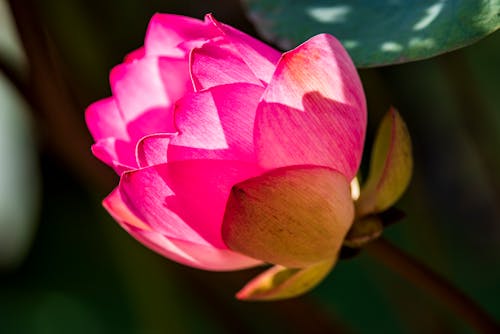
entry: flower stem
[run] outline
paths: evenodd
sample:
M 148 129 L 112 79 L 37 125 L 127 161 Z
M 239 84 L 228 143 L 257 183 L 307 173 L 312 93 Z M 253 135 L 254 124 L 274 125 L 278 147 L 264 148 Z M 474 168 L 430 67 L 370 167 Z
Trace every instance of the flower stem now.
M 433 295 L 444 304 L 447 308 L 465 321 L 473 328 L 481 333 L 500 333 L 500 325 L 492 318 L 478 305 L 471 299 L 442 277 L 428 267 L 383 238 L 381 238 L 368 244 L 365 248 L 370 255 L 412 283 L 429 293 Z

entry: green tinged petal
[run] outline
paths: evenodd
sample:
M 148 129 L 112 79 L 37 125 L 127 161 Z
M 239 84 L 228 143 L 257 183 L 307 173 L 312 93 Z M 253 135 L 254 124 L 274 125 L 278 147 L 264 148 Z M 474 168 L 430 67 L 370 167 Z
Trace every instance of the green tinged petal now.
M 332 269 L 336 261 L 334 260 L 328 260 L 302 269 L 298 269 L 288 268 L 277 265 L 270 268 L 256 277 L 246 284 L 244 288 L 237 293 L 237 298 L 242 300 L 259 301 L 265 301 L 285 299 L 299 296 L 309 291 L 320 283 L 328 274 Z
M 228 200 L 222 228 L 222 237 L 229 248 L 248 256 L 267 262 L 291 268 L 302 268 L 336 257 L 346 234 L 353 222 L 354 210 L 348 182 L 343 175 L 329 168 L 314 166 L 293 166 L 273 170 L 260 176 L 245 181 L 234 186 Z
M 371 158 L 370 172 L 366 183 L 361 191 L 361 195 L 356 204 L 357 216 L 363 216 L 369 214 L 382 212 L 390 207 L 397 201 L 407 188 L 411 177 L 413 165 L 411 141 L 407 127 L 400 115 L 393 107 L 382 120 L 378 130 Z

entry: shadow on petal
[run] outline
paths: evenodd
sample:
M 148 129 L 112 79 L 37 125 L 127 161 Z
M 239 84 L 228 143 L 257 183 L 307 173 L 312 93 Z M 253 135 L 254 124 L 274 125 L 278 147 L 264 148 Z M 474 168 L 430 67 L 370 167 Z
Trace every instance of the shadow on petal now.
M 258 107 L 254 133 L 257 156 L 260 164 L 267 169 L 277 168 L 286 166 L 307 164 L 330 167 L 344 174 L 349 180 L 353 178 L 359 166 L 363 149 L 365 129 L 363 116 L 356 107 L 326 98 L 318 92 L 307 92 L 302 99 L 302 109 L 298 109 L 279 103 L 261 102 Z

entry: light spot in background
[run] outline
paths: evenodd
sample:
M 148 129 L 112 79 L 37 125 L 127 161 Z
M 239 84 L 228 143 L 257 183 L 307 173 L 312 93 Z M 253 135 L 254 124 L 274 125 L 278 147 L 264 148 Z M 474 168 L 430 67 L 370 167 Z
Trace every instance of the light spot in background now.
M 28 106 L 7 79 L 0 73 L 0 158 L 0 198 L 0 269 L 13 269 L 22 263 L 31 245 L 36 228 L 38 217 L 39 191 L 39 178 L 35 139 L 32 132 L 32 125 Z
M 411 48 L 430 48 L 435 47 L 435 40 L 432 38 L 428 38 L 414 37 L 409 40 L 408 45 Z
M 345 40 L 341 42 L 346 49 L 351 49 L 355 48 L 359 46 L 359 42 L 355 40 Z
M 347 16 L 351 11 L 351 7 L 344 5 L 339 6 L 323 7 L 315 7 L 307 8 L 306 11 L 309 16 L 319 22 L 324 23 L 341 23 L 346 22 Z
M 39 176 L 35 138 L 33 134 L 33 125 L 29 106 L 5 75 L 0 70 L 0 231 L 0 270 L 15 270 L 23 261 L 27 255 L 33 240 L 38 219 L 39 195 Z M 26 74 L 26 59 L 9 6 L 6 1 L 0 0 L 0 52 L 8 66 L 18 73 Z
M 418 31 L 424 29 L 434 21 L 438 16 L 442 10 L 444 6 L 444 1 L 440 1 L 435 4 L 431 6 L 426 10 L 426 14 L 413 26 L 413 30 Z
M 24 54 L 16 28 L 14 24 L 14 20 L 11 14 L 8 6 L 6 1 L 0 0 L 0 49 L 3 57 L 7 60 L 12 64 L 15 65 L 17 70 L 22 69 L 26 64 L 26 58 Z
M 399 52 L 403 50 L 403 46 L 400 44 L 395 42 L 389 41 L 382 43 L 380 47 L 381 51 L 388 52 Z

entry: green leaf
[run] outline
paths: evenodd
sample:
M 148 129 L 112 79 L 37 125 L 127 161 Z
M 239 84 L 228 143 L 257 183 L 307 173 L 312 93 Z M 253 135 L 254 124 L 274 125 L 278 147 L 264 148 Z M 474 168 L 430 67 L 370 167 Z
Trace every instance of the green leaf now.
M 500 0 L 422 0 L 418 1 L 344 0 L 243 0 L 248 9 L 248 15 L 261 35 L 269 41 L 286 50 L 290 49 L 319 33 L 329 33 L 337 37 L 345 47 L 358 67 L 368 67 L 407 62 L 430 57 L 468 45 L 500 28 Z
M 343 175 L 329 168 L 314 166 L 293 166 L 273 170 L 260 176 L 245 181 L 234 186 L 228 200 L 222 227 L 222 237 L 228 247 L 233 250 L 257 259 L 291 268 L 303 268 L 319 262 L 335 258 L 342 244 L 343 240 L 353 221 L 354 209 L 348 182 Z
M 242 300 L 261 301 L 277 300 L 291 298 L 299 296 L 309 291 L 319 284 L 328 274 L 332 269 L 336 261 L 332 260 L 328 260 L 302 269 L 298 269 L 288 268 L 277 265 L 270 268 L 253 279 L 248 284 L 236 294 L 237 298 Z
M 384 211 L 393 205 L 405 191 L 411 178 L 413 165 L 411 141 L 407 127 L 400 115 L 394 108 L 392 108 L 385 116 L 380 125 L 376 136 L 371 158 L 370 170 L 368 178 L 366 183 L 362 189 L 360 197 L 356 204 L 356 213 L 358 217 Z

